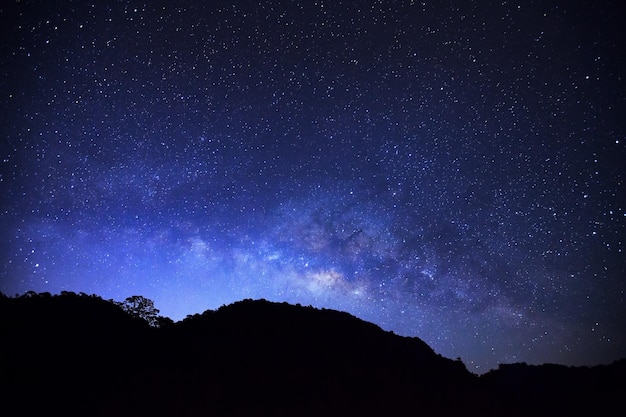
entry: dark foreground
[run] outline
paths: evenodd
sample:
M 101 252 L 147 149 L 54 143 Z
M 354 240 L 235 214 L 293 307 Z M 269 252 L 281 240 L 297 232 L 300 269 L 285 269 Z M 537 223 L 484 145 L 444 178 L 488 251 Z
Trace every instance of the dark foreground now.
M 48 415 L 58 413 L 87 416 L 201 416 L 416 415 L 550 416 L 569 415 L 611 415 L 624 408 L 621 397 L 626 391 L 626 360 L 593 367 L 568 367 L 557 365 L 530 366 L 525 364 L 510 364 L 479 377 L 467 371 L 463 364 L 440 356 L 421 340 L 397 336 L 345 313 L 269 302 L 247 300 L 174 323 L 166 319 L 142 316 L 141 312 L 125 312 L 118 304 L 93 296 L 65 293 L 59 296 L 32 294 L 16 298 L 0 297 L 0 414 L 5 415 Z

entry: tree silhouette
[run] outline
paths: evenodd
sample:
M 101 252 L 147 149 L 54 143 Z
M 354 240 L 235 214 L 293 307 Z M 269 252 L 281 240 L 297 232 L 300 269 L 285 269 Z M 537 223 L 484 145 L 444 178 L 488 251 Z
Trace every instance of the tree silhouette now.
M 134 317 L 139 318 L 147 322 L 151 327 L 159 327 L 160 323 L 159 310 L 154 305 L 153 301 L 142 296 L 135 295 L 127 298 L 122 302 L 118 304 L 125 312 Z

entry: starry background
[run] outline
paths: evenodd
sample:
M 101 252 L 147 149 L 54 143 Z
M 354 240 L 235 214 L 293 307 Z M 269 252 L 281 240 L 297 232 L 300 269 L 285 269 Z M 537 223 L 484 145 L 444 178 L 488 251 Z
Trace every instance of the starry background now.
M 134 294 L 151 298 L 162 314 L 175 320 L 245 298 L 259 298 L 343 310 L 402 335 L 418 336 L 447 358 L 461 357 L 471 371 L 482 374 L 500 363 L 517 362 L 592 365 L 626 357 L 625 243 L 626 209 L 623 162 L 626 158 L 626 40 L 618 2 L 476 1 L 148 1 L 21 1 L 2 2 L 0 32 L 0 291 L 11 296 L 30 290 L 83 292 L 120 300 Z

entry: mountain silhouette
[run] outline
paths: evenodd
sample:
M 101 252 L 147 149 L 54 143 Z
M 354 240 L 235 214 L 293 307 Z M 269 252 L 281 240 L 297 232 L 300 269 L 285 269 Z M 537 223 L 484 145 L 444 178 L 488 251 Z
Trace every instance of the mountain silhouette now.
M 128 305 L 90 295 L 64 292 L 60 295 L 28 293 L 16 298 L 0 296 L 0 398 L 5 415 L 31 415 L 58 413 L 69 415 L 111 416 L 290 415 L 433 415 L 549 416 L 586 412 L 600 415 L 621 405 L 621 395 L 626 389 L 626 361 L 592 367 L 568 367 L 557 365 L 508 364 L 479 377 L 469 372 L 461 361 L 444 358 L 419 339 L 399 336 L 344 312 L 258 300 L 245 300 L 175 322 L 157 316 L 150 301 L 136 295 Z

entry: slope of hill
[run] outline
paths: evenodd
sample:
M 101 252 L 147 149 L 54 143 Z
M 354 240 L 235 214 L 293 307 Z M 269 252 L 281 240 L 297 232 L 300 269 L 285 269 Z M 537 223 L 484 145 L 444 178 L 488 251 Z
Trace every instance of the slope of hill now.
M 19 411 L 11 415 L 30 415 L 55 412 L 70 414 L 109 416 L 176 415 L 390 415 L 402 413 L 449 415 L 467 414 L 496 415 L 556 415 L 574 411 L 606 411 L 618 404 L 619 395 L 626 387 L 625 361 L 609 366 L 589 368 L 570 368 L 551 365 L 532 367 L 524 364 L 506 365 L 479 378 L 467 371 L 463 364 L 438 355 L 420 339 L 398 336 L 346 313 L 258 300 L 246 300 L 189 317 L 178 323 L 163 321 L 160 328 L 149 326 L 147 322 L 127 314 L 118 304 L 92 296 L 65 293 L 59 296 L 44 294 L 15 298 L 0 297 L 0 392 L 2 408 Z

